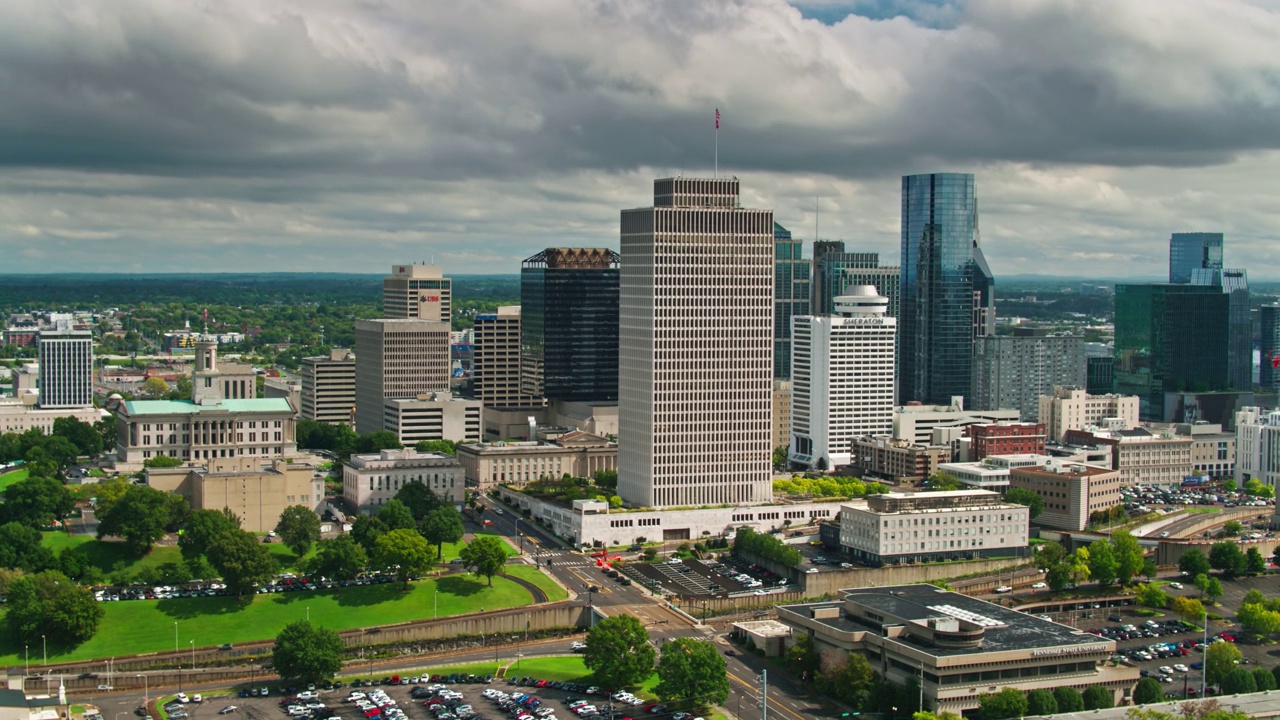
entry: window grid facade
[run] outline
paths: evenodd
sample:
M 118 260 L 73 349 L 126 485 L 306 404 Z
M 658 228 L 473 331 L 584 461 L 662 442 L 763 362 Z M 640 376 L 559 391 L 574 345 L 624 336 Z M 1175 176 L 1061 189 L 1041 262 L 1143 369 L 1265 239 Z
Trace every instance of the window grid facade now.
M 449 323 L 436 321 L 395 319 L 370 320 L 357 320 L 355 326 L 355 350 L 356 430 L 360 435 L 386 429 L 384 422 L 384 401 L 388 399 L 408 399 L 450 391 L 450 352 Z
M 355 381 L 355 358 L 348 350 L 332 350 L 331 355 L 303 358 L 301 365 L 300 414 L 302 418 L 326 423 L 347 424 L 351 422 L 352 410 L 356 404 Z
M 39 403 L 41 408 L 56 409 L 84 408 L 92 406 L 93 390 L 93 365 L 92 334 L 87 330 L 74 330 L 66 326 L 40 332 L 38 342 L 39 374 Z

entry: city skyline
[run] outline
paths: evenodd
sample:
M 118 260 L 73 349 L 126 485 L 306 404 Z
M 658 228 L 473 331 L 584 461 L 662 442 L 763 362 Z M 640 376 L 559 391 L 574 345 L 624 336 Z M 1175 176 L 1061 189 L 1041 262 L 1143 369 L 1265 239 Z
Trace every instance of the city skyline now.
M 1280 28 L 1280 12 L 1246 2 L 1124 0 L 1099 11 L 1062 2 L 855 2 L 752 0 L 703 6 L 654 3 L 622 16 L 584 2 L 545 7 L 496 4 L 480 14 L 438 4 L 361 5 L 227 2 L 216 9 L 134 0 L 102 7 L 19 2 L 0 9 L 9 102 L 1 110 L 0 235 L 10 272 L 351 271 L 373 273 L 405 258 L 442 265 L 459 275 L 511 267 L 547 246 L 615 247 L 616 208 L 657 177 L 709 175 L 715 160 L 714 108 L 720 108 L 719 170 L 750 181 L 744 205 L 774 208 L 778 221 L 809 245 L 815 234 L 897 264 L 897 177 L 927 172 L 973 172 L 983 188 L 983 245 L 998 278 L 1052 269 L 1065 276 L 1159 277 L 1166 270 L 1168 237 L 1175 232 L 1225 232 L 1235 267 L 1265 267 L 1268 243 L 1280 234 L 1263 179 L 1276 174 L 1280 131 L 1267 121 L 1277 100 L 1272 39 Z

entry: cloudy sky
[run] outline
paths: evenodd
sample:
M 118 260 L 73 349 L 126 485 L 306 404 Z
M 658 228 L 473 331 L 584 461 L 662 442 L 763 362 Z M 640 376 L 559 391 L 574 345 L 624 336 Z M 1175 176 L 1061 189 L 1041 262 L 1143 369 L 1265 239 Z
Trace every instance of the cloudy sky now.
M 775 209 L 776 220 L 808 240 L 818 233 L 897 261 L 901 174 L 961 170 L 977 174 L 983 246 L 996 275 L 1022 273 L 1158 276 L 1165 272 L 1168 234 L 1185 229 L 1227 232 L 1227 264 L 1248 267 L 1255 279 L 1280 279 L 1271 262 L 1280 224 L 1275 208 L 1280 166 L 1280 0 L 662 0 L 8 0 L 0 12 L 0 272 L 121 271 L 385 271 L 395 262 L 434 261 L 454 273 L 517 272 L 520 259 L 550 245 L 617 246 L 618 209 L 648 205 L 654 176 L 712 173 L 715 108 L 721 109 L 720 170 L 742 178 L 746 204 Z

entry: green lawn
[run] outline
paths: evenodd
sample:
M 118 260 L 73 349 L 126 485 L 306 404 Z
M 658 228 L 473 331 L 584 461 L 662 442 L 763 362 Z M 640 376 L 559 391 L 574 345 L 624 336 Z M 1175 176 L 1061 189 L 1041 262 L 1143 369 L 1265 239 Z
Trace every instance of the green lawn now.
M 6 473 L 0 476 L 0 492 L 2 492 L 10 485 L 28 478 L 29 472 L 28 468 L 20 468 Z
M 145 557 L 137 558 L 129 554 L 122 542 L 97 540 L 91 536 L 51 532 L 43 534 L 42 543 L 56 554 L 67 548 L 87 556 L 90 562 L 105 574 L 111 574 L 117 563 L 125 562 L 134 574 L 146 567 L 159 567 L 168 563 L 181 564 L 183 560 L 177 546 L 155 546 Z M 297 557 L 286 547 L 278 543 L 271 543 L 268 548 L 282 570 L 295 570 Z M 305 558 L 313 557 L 315 551 L 314 546 Z
M 568 597 L 568 592 L 539 569 L 525 565 L 509 565 L 504 568 L 504 572 L 533 584 L 545 592 L 550 602 L 562 600 Z
M 1211 507 L 1192 507 L 1185 510 L 1188 514 L 1212 514 L 1221 512 L 1221 508 Z
M 50 656 L 69 661 L 161 651 L 173 649 L 175 621 L 178 627 L 178 648 L 187 648 L 191 639 L 200 647 L 273 638 L 286 623 L 306 618 L 309 609 L 311 621 L 338 630 L 392 624 L 431 617 L 434 599 L 441 617 L 476 611 L 480 608 L 499 609 L 529 605 L 529 593 L 514 582 L 496 576 L 490 589 L 482 578 L 456 575 L 415 583 L 409 592 L 403 592 L 399 583 L 354 587 L 339 591 L 322 591 L 256 595 L 245 605 L 230 597 L 187 598 L 151 601 L 123 601 L 104 604 L 106 613 L 94 638 L 74 649 L 49 647 Z M 0 665 L 20 663 L 22 647 L 0 640 Z

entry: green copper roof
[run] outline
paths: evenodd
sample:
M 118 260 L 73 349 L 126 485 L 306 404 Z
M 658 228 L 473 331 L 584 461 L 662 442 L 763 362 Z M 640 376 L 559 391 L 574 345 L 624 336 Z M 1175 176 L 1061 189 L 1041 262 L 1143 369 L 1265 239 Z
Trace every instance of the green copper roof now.
M 198 405 L 190 401 L 152 400 L 128 401 L 124 403 L 128 415 L 185 414 L 204 412 L 278 412 L 290 413 L 294 411 L 286 398 L 227 399 L 216 405 Z

